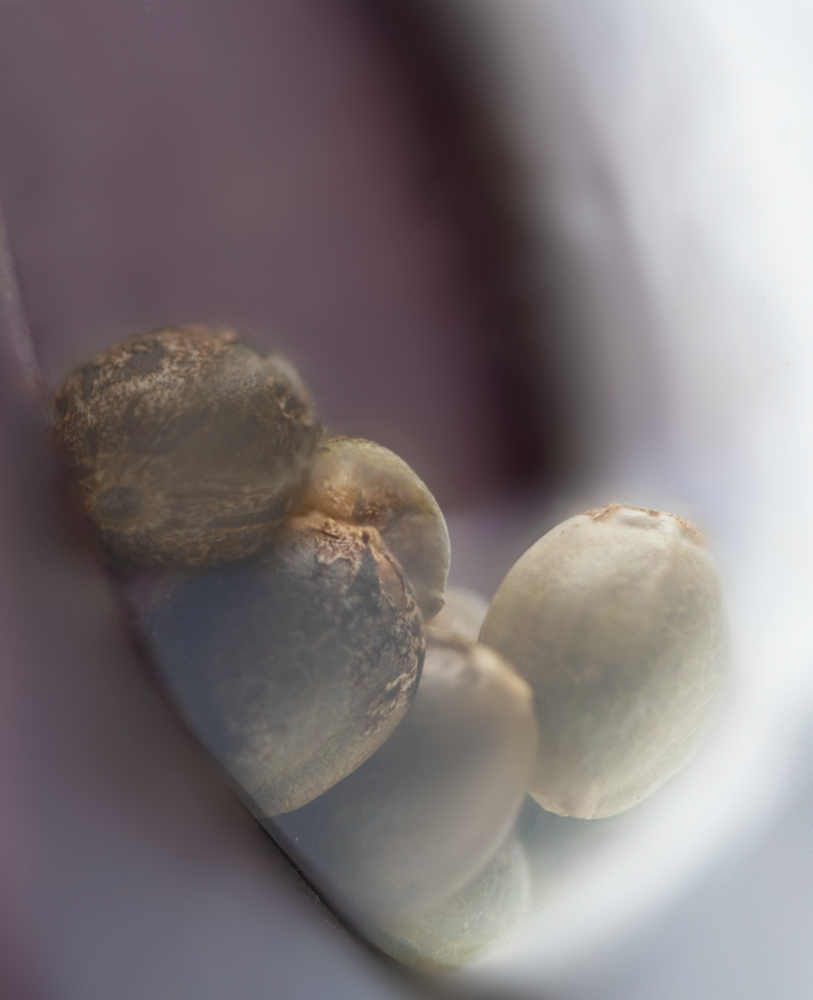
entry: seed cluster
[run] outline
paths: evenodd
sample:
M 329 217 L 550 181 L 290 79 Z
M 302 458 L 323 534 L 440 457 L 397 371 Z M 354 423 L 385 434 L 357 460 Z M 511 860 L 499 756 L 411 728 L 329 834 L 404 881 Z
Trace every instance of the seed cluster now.
M 430 627 L 422 677 L 411 710 L 381 749 L 348 777 L 306 807 L 278 818 L 275 827 L 294 859 L 332 889 L 332 897 L 367 925 L 382 926 L 428 912 L 462 889 L 482 871 L 511 832 L 532 773 L 538 741 L 530 688 L 494 651 L 465 639 L 433 636 Z
M 230 331 L 188 325 L 135 336 L 110 348 L 68 378 L 52 398 L 53 440 L 69 474 L 71 495 L 94 523 L 100 546 L 112 564 L 163 573 L 142 616 L 159 674 L 193 733 L 234 780 L 238 794 L 347 918 L 389 953 L 413 964 L 441 969 L 468 962 L 511 936 L 536 896 L 517 817 L 534 799 L 550 812 L 587 818 L 610 815 L 631 807 L 669 778 L 696 748 L 720 700 L 727 667 L 727 638 L 719 575 L 696 528 L 669 514 L 616 505 L 571 518 L 541 538 L 510 570 L 490 606 L 480 595 L 446 586 L 451 548 L 443 514 L 426 486 L 403 460 L 373 441 L 325 435 L 310 393 L 292 366 L 276 353 L 256 350 Z

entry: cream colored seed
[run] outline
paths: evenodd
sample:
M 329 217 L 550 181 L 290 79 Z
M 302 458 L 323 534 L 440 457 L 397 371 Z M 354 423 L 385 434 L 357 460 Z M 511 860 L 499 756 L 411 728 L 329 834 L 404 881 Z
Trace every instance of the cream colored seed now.
M 635 805 L 671 777 L 695 750 L 713 718 L 721 697 L 728 666 L 727 630 L 719 574 L 697 529 L 681 519 L 663 512 L 613 505 L 568 519 L 541 538 L 514 565 L 499 588 L 483 625 L 480 640 L 502 654 L 531 685 L 541 733 L 535 778 L 529 790 L 546 810 L 586 819 L 617 814 Z
M 373 939 L 386 951 L 408 964 L 425 969 L 453 969 L 468 964 L 507 943 L 515 936 L 529 912 L 532 892 L 530 867 L 522 843 L 513 832 L 489 864 L 464 888 L 426 912 L 383 929 L 383 934 L 373 934 Z
M 325 889 L 340 908 L 373 934 L 378 927 L 408 926 L 464 888 L 485 869 L 513 828 L 534 763 L 537 737 L 530 687 L 493 651 L 475 643 L 438 640 L 429 633 L 423 671 L 413 705 L 381 748 L 344 780 L 300 810 L 275 818 L 269 826 L 304 872 Z
M 488 601 L 477 592 L 464 588 L 451 586 L 446 588 L 444 606 L 428 625 L 428 633 L 440 638 L 444 637 L 472 642 L 476 642 L 483 622 L 488 610 Z

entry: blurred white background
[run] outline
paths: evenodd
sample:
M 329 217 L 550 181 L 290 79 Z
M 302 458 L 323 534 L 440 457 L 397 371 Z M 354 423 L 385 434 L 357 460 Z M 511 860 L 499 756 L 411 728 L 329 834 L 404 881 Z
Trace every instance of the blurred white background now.
M 610 421 L 606 467 L 595 490 L 693 515 L 711 538 L 726 575 L 735 649 L 735 682 L 720 725 L 690 769 L 654 800 L 628 815 L 609 846 L 540 917 L 523 942 L 493 962 L 496 974 L 556 985 L 555 995 L 571 997 L 798 997 L 811 992 L 813 967 L 807 944 L 813 924 L 811 809 L 813 705 L 813 534 L 810 523 L 813 416 L 813 74 L 813 9 L 809 4 L 615 0 L 473 3 L 458 5 L 486 22 L 501 74 L 495 87 L 538 181 L 538 217 L 559 228 L 570 251 L 574 295 L 581 295 L 606 396 L 595 410 Z

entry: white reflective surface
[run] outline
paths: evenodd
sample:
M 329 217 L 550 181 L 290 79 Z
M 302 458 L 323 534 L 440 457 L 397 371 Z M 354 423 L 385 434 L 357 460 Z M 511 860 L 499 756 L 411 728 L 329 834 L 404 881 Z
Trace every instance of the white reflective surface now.
M 802 4 L 694 2 L 473 2 L 459 5 L 488 24 L 511 121 L 536 178 L 539 216 L 558 227 L 571 254 L 571 282 L 581 295 L 603 393 L 593 415 L 604 424 L 607 463 L 588 500 L 618 499 L 669 509 L 695 518 L 707 533 L 725 573 L 735 649 L 735 680 L 720 723 L 700 755 L 670 787 L 629 815 L 516 945 L 487 963 L 489 975 L 515 975 L 527 982 L 566 981 L 603 949 L 683 896 L 703 873 L 745 850 L 808 775 L 797 741 L 810 723 L 813 688 L 813 548 L 810 435 L 813 428 L 813 297 L 809 275 L 813 257 L 813 131 L 808 110 L 813 85 L 808 56 L 813 39 L 813 13 Z

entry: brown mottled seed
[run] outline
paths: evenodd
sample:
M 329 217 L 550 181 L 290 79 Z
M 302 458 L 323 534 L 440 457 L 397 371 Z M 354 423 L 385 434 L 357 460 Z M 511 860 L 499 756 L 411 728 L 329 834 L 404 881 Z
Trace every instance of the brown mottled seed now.
M 512 834 L 484 870 L 462 889 L 424 913 L 373 931 L 373 939 L 386 951 L 403 962 L 423 969 L 450 970 L 468 964 L 509 943 L 519 930 L 530 909 L 532 896 L 532 883 L 530 870 L 523 846 L 517 837 Z
M 52 415 L 56 450 L 69 464 L 78 501 L 96 523 L 103 544 L 115 559 L 135 567 L 201 567 L 247 557 L 266 546 L 301 494 L 321 432 L 321 422 L 306 387 L 290 364 L 273 352 L 264 354 L 241 342 L 233 331 L 186 326 L 137 335 L 112 347 L 67 378 L 53 396 Z
M 486 866 L 513 827 L 528 782 L 536 751 L 536 727 L 529 688 L 494 651 L 471 643 L 429 640 L 424 669 L 413 706 L 388 741 L 356 771 L 307 807 L 267 824 L 298 864 L 356 924 L 368 928 L 418 915 L 461 889 Z
M 504 655 L 533 688 L 540 730 L 539 755 L 531 793 L 545 809 L 564 815 L 585 818 L 610 816 L 632 807 L 669 779 L 695 750 L 714 717 L 723 690 L 728 666 L 727 629 L 719 574 L 698 530 L 680 518 L 658 511 L 615 505 L 568 519 L 537 541 L 510 570 L 493 599 L 480 638 Z
M 411 587 L 373 529 L 361 529 L 315 514 L 286 521 L 271 552 L 250 562 L 212 569 L 168 588 L 156 598 L 146 618 L 159 669 L 193 732 L 234 777 L 258 815 L 271 816 L 305 805 L 354 770 L 390 736 L 406 711 L 415 690 L 424 655 L 421 618 Z
M 339 521 L 376 528 L 412 583 L 425 620 L 430 620 L 442 607 L 450 560 L 449 536 L 443 514 L 431 493 L 406 462 L 389 450 L 373 442 L 357 438 L 337 437 L 325 441 L 317 452 L 310 482 L 299 506 L 300 511 L 317 510 Z

